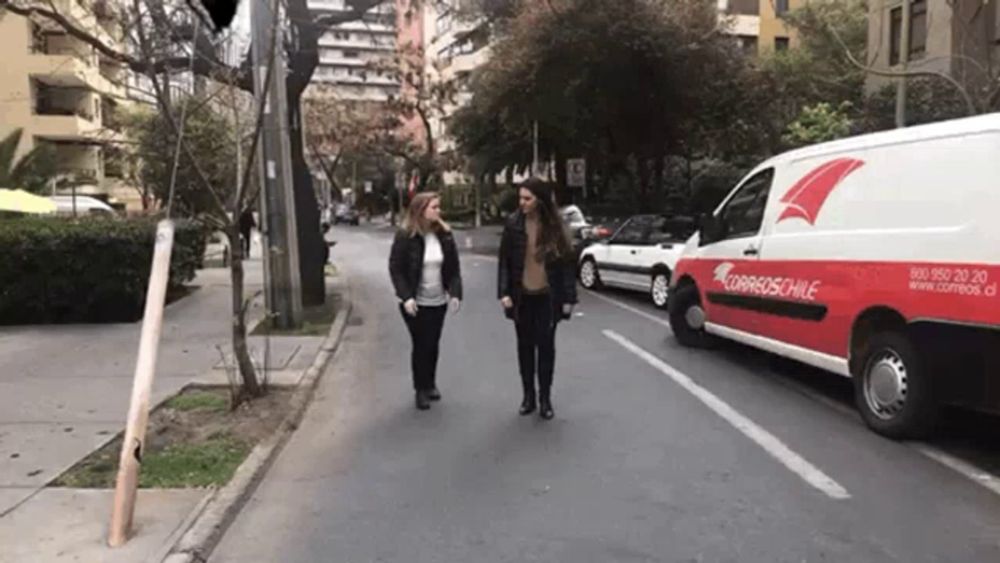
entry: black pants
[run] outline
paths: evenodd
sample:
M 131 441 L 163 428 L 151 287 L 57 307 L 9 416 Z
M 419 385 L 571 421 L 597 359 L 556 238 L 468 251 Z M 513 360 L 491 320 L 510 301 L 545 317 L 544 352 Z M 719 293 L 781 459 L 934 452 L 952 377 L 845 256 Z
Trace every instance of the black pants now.
M 436 307 L 429 307 L 419 306 L 417 317 L 410 317 L 400 305 L 403 318 L 410 333 L 413 346 L 411 357 L 411 366 L 413 378 L 413 386 L 416 391 L 425 391 L 436 388 L 436 369 L 439 356 L 439 345 L 447 309 L 447 305 Z
M 252 235 L 252 230 L 246 230 L 241 233 L 241 240 L 243 248 L 243 258 L 249 258 L 250 256 Z
M 525 397 L 536 398 L 535 379 L 537 373 L 539 391 L 542 399 L 549 399 L 552 386 L 555 360 L 555 334 L 558 320 L 555 315 L 551 295 L 522 295 L 518 308 L 515 325 L 517 333 L 519 366 Z

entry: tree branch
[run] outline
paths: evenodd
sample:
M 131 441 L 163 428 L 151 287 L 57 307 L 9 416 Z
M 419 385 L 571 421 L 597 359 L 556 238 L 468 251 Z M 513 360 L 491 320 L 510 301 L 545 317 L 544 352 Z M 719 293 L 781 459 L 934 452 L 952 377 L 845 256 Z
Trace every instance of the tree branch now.
M 974 115 L 978 113 L 976 106 L 971 96 L 961 83 L 951 76 L 945 73 L 931 70 L 901 71 L 882 70 L 867 66 L 859 62 L 844 42 L 837 31 L 831 26 L 829 29 L 834 37 L 844 50 L 846 56 L 849 62 L 864 72 L 879 76 L 893 78 L 926 77 L 935 77 L 940 78 L 950 83 L 963 97 L 967 107 L 968 115 Z

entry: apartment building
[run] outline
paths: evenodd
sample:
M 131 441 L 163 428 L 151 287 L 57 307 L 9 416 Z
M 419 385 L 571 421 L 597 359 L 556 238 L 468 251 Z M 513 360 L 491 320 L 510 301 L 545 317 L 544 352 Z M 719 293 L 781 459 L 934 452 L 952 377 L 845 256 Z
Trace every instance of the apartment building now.
M 976 91 L 988 81 L 995 81 L 1000 70 L 994 70 L 994 62 L 1000 53 L 1000 11 L 997 0 L 987 0 L 976 2 L 957 2 L 946 0 L 910 0 L 911 15 L 909 29 L 908 70 L 928 70 L 949 74 L 971 91 Z M 868 50 L 869 64 L 876 70 L 902 70 L 903 0 L 872 0 L 868 5 Z M 870 92 L 893 83 L 894 78 L 869 74 L 865 87 Z
M 59 175 L 53 186 L 58 193 L 67 193 L 75 187 L 76 193 L 96 196 L 120 207 L 141 207 L 138 192 L 127 185 L 123 168 L 116 154 L 123 138 L 115 112 L 125 100 L 128 71 L 120 63 L 102 56 L 87 44 L 67 34 L 57 25 L 43 18 L 27 18 L 7 12 L 0 14 L 0 46 L 6 58 L 0 68 L 0 136 L 5 136 L 15 129 L 23 129 L 18 158 L 39 144 L 47 144 L 55 150 Z M 49 0 L 57 11 L 111 45 L 119 45 L 121 40 L 115 27 L 114 14 L 106 0 Z
M 359 20 L 351 21 L 331 27 L 320 39 L 319 65 L 315 71 L 313 82 L 332 86 L 338 98 L 348 101 L 383 102 L 394 96 L 399 96 L 400 85 L 391 74 L 371 68 L 374 63 L 393 59 L 397 45 L 397 11 L 395 2 L 390 0 L 372 9 Z M 317 14 L 343 14 L 351 11 L 345 0 L 309 0 L 310 9 Z
M 787 13 L 800 7 L 807 0 L 718 0 L 718 7 L 723 24 L 727 26 L 727 30 L 735 37 L 746 52 L 753 55 L 764 55 L 776 51 L 785 50 L 795 45 L 797 40 L 794 30 L 784 22 L 783 17 Z
M 490 30 L 487 21 L 460 17 L 463 0 L 452 0 L 447 3 L 426 3 L 423 20 L 425 44 L 425 72 L 432 81 L 455 81 L 458 91 L 453 103 L 444 108 L 442 115 L 434 116 L 431 125 L 436 141 L 436 148 L 439 153 L 445 154 L 456 149 L 456 142 L 448 133 L 448 121 L 451 115 L 471 99 L 471 94 L 467 89 L 467 81 L 473 72 L 488 61 L 491 55 L 490 40 Z M 476 180 L 461 172 L 448 172 L 444 178 L 445 186 L 471 185 Z M 467 205 L 468 194 L 457 196 L 459 205 Z

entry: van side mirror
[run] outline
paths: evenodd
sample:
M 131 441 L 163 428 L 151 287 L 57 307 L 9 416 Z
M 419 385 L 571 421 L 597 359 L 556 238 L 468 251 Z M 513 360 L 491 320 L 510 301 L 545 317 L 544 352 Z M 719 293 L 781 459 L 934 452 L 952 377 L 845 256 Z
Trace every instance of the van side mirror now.
M 700 233 L 699 242 L 700 246 L 702 246 L 716 242 L 723 239 L 725 235 L 724 230 L 724 224 L 716 215 L 707 214 L 699 216 L 698 225 Z

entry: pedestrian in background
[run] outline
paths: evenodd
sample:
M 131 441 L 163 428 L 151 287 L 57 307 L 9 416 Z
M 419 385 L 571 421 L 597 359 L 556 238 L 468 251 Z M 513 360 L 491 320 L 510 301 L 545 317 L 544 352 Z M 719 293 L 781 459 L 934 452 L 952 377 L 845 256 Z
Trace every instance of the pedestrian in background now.
M 564 223 L 557 209 L 553 191 L 549 185 L 538 179 L 530 179 L 519 188 L 519 210 L 508 218 L 501 240 L 498 273 L 498 296 L 506 316 L 515 322 L 517 338 L 519 366 L 524 396 L 519 414 L 526 416 L 538 409 L 542 419 L 550 420 L 555 416 L 551 398 L 555 360 L 555 337 L 558 321 L 570 319 L 577 300 L 575 266 L 571 243 Z
M 440 217 L 440 197 L 434 193 L 425 192 L 415 195 L 410 204 L 402 227 L 397 233 L 391 250 L 389 270 L 404 321 L 410 333 L 412 342 L 411 365 L 417 409 L 429 410 L 431 402 L 440 400 L 441 396 L 436 383 L 436 372 L 439 355 L 439 344 L 449 303 L 455 313 L 460 309 L 462 296 L 462 281 L 457 246 L 450 228 Z
M 252 210 L 248 208 L 249 209 L 244 210 L 239 219 L 239 227 L 241 235 L 241 241 L 243 249 L 243 258 L 250 258 L 252 230 L 257 226 Z

